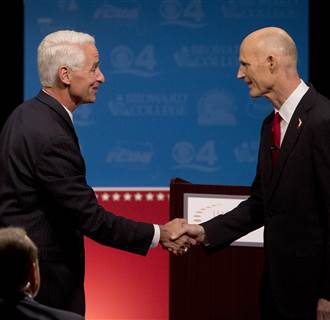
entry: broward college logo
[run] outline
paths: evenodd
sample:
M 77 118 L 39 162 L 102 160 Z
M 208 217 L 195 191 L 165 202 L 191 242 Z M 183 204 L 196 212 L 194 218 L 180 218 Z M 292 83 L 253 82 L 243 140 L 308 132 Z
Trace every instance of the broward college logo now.
M 139 16 L 139 9 L 136 7 L 121 7 L 110 4 L 105 3 L 95 9 L 93 17 L 95 19 L 109 19 L 124 20 L 128 21 L 137 20 Z
M 237 58 L 239 51 L 238 45 L 222 44 L 224 45 L 208 45 L 204 44 L 196 45 L 197 44 L 188 46 L 186 45 L 180 47 L 174 54 L 174 58 L 176 63 L 179 67 L 186 68 L 202 67 L 225 68 L 233 68 L 237 66 Z
M 269 0 L 268 1 L 262 0 L 254 0 L 250 1 L 244 0 L 223 0 L 221 7 L 222 14 L 225 19 L 256 19 L 260 18 L 265 19 L 275 19 L 292 18 L 296 16 L 297 8 L 299 5 L 300 0 L 273 1 Z
M 185 111 L 188 99 L 188 94 L 184 93 L 159 93 L 155 92 L 151 93 L 129 92 L 125 94 L 117 94 L 109 101 L 108 106 L 112 116 L 119 117 L 180 117 L 184 116 L 184 111 Z

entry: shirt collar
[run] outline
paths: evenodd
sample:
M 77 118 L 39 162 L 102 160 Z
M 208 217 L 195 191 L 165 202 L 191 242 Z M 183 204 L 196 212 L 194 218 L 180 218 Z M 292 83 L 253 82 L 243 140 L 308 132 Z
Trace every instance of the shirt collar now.
M 72 122 L 73 122 L 73 115 L 71 111 L 66 107 L 62 104 L 60 103 L 62 107 L 66 110 Z M 46 93 L 47 95 L 51 96 L 43 87 L 42 91 Z
M 294 112 L 300 101 L 305 94 L 308 90 L 309 88 L 302 79 L 300 83 L 297 87 L 291 94 L 283 104 L 280 108 L 279 112 L 281 117 L 287 124 L 289 123 Z

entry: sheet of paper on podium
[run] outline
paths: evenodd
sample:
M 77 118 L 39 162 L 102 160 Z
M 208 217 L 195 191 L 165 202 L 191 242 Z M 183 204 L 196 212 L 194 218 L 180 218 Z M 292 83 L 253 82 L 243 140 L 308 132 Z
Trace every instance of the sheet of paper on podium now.
M 206 221 L 211 219 L 217 215 L 224 214 L 237 206 L 241 201 L 245 200 L 249 196 L 235 195 L 204 194 L 190 193 L 184 193 L 184 216 L 188 223 L 198 224 Z M 233 242 L 233 245 L 246 246 L 263 246 L 263 228 L 260 228 Z

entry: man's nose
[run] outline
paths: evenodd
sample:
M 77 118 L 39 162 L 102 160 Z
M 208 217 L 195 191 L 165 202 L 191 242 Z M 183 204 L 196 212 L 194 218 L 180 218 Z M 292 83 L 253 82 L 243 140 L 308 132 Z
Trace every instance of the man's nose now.
M 97 81 L 101 83 L 105 82 L 105 77 L 101 70 L 99 69 L 96 77 Z
M 243 79 L 245 75 L 244 74 L 241 69 L 241 67 L 238 68 L 240 69 L 238 69 L 236 77 L 239 79 Z

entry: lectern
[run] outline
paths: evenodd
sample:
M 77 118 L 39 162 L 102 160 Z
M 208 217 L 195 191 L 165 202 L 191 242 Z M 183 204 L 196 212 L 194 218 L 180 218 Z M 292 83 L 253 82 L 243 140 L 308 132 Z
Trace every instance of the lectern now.
M 207 254 L 201 247 L 192 248 L 185 256 L 178 257 L 171 255 L 170 260 L 170 320 L 200 319 L 205 320 L 258 320 L 259 289 L 263 263 L 263 248 L 257 235 L 257 241 L 253 238 L 240 239 L 231 246 L 222 250 Z M 193 218 L 197 222 L 205 212 L 218 214 L 220 209 L 226 207 L 227 199 L 235 201 L 243 200 L 249 195 L 250 187 L 194 184 L 179 178 L 172 178 L 170 185 L 170 218 L 184 217 L 191 219 L 192 210 L 197 213 Z M 200 206 L 197 205 L 200 198 Z M 190 206 L 194 206 L 191 210 Z

